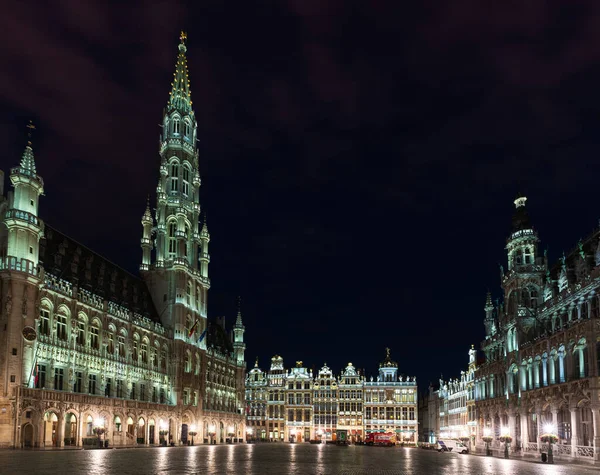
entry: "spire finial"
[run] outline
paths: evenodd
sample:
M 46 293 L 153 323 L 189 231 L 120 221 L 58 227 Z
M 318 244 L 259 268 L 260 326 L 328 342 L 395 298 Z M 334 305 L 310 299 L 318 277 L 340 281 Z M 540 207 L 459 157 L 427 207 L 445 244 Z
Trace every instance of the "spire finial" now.
M 239 295 L 237 298 L 237 313 L 236 326 L 240 326 L 244 324 L 242 322 L 241 307 L 241 298 Z
M 25 127 L 28 129 L 28 134 L 27 132 L 28 138 L 28 145 L 31 146 L 32 144 L 32 136 L 33 130 L 37 129 L 36 128 L 33 123 L 32 120 L 29 120 L 29 124 Z
M 177 109 L 180 113 L 185 114 L 192 113 L 192 104 L 186 54 L 187 50 L 186 44 L 187 38 L 187 34 L 182 31 L 180 35 L 180 43 L 178 46 L 179 54 L 177 60 L 172 87 L 168 103 L 168 107 Z
M 255 360 L 255 366 L 257 369 L 259 365 L 258 362 L 259 360 L 258 355 Z
M 182 44 L 185 44 L 187 39 L 187 33 L 185 31 L 181 30 L 180 35 L 180 39 Z

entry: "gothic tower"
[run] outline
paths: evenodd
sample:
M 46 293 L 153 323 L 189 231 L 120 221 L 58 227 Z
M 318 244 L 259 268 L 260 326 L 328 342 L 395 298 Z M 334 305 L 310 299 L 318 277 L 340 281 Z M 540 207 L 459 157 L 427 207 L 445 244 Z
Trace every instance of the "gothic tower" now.
M 519 195 L 514 202 L 516 208 L 512 220 L 512 231 L 507 241 L 508 272 L 502 274 L 502 285 L 505 294 L 506 308 L 503 325 L 507 332 L 506 341 L 508 352 L 518 350 L 518 335 L 522 332 L 528 332 L 536 323 L 537 306 L 541 301 L 546 264 L 544 258 L 538 255 L 538 246 L 539 240 L 537 232 L 532 227 L 526 207 L 526 197 Z
M 39 290 L 43 279 L 39 265 L 39 244 L 44 232 L 43 222 L 38 218 L 38 197 L 43 194 L 43 180 L 37 173 L 31 141 L 31 132 L 34 127 L 29 123 L 29 139 L 19 165 L 11 169 L 10 178 L 14 191 L 0 203 L 0 211 L 4 215 L 3 226 L 0 238 L 0 276 L 2 283 L 2 311 L 0 315 L 0 322 L 5 330 L 0 340 L 0 348 L 11 348 L 12 355 L 20 358 L 3 358 L 10 353 L 6 350 L 0 358 L 0 372 L 6 375 L 12 375 L 10 382 L 16 385 L 30 385 L 34 363 L 35 322 Z M 6 377 L 0 384 L 2 389 L 0 396 L 6 395 L 9 388 L 3 384 L 11 385 Z
M 186 34 L 182 32 L 180 39 L 179 50 L 171 91 L 163 116 L 159 148 L 160 160 L 160 176 L 156 190 L 157 194 L 155 215 L 153 217 L 148 203 L 142 218 L 143 232 L 141 242 L 143 253 L 140 270 L 149 287 L 163 325 L 173 330 L 174 338 L 205 349 L 206 310 L 207 292 L 210 286 L 208 275 L 208 245 L 210 238 L 206 222 L 199 232 L 200 205 L 199 198 L 200 180 L 197 143 L 197 125 L 192 104 L 186 54 Z
M 241 303 L 238 297 L 238 311 L 236 320 L 235 324 L 233 328 L 233 345 L 237 363 L 244 363 L 245 360 L 244 357 L 246 346 L 244 342 L 244 338 L 245 328 L 242 321 L 241 308 Z

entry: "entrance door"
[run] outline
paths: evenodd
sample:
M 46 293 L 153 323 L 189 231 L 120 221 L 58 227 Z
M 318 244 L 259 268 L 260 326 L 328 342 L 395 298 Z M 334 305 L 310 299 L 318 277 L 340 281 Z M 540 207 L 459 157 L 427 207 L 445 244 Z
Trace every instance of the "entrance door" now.
M 187 444 L 188 436 L 188 424 L 182 424 L 181 437 L 181 441 L 185 444 Z
M 34 447 L 33 446 L 33 428 L 32 424 L 27 424 L 23 427 L 22 432 L 22 441 L 23 447 L 28 448 Z
M 149 426 L 149 444 L 154 444 L 155 436 L 155 426 L 154 424 Z

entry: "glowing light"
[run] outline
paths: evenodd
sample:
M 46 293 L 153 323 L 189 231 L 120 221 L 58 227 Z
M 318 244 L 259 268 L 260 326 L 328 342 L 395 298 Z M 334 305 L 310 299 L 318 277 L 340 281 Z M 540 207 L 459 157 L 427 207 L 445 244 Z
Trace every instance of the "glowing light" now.
M 215 425 L 210 425 L 209 428 L 209 433 L 210 433 L 214 434 L 215 432 Z
M 485 437 L 487 437 L 491 436 L 491 429 L 486 427 L 485 429 L 484 427 L 483 433 Z
M 501 428 L 501 432 L 500 432 L 502 436 L 509 436 L 510 434 L 509 428 L 505 426 L 502 426 Z
M 193 423 L 190 427 L 190 431 L 193 432 L 197 431 L 196 430 L 196 425 L 194 424 Z
M 99 418 L 97 421 L 97 425 L 100 427 L 104 427 L 105 423 L 104 419 L 103 418 Z
M 253 429 L 251 427 L 247 427 L 246 429 L 246 433 L 249 435 L 251 435 L 253 433 Z
M 552 423 L 545 423 L 543 427 L 545 433 L 550 434 L 556 434 L 557 432 L 557 426 Z

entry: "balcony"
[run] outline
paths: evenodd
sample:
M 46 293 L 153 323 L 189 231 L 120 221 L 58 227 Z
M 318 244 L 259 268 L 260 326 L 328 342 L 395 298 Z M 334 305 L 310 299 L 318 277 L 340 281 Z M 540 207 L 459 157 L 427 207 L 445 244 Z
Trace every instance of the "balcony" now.
M 0 259 L 0 270 L 8 270 L 12 271 L 23 272 L 35 276 L 39 276 L 39 269 L 33 262 L 26 259 L 21 259 L 12 256 L 8 256 Z
M 37 226 L 39 225 L 39 221 L 37 217 L 33 214 L 29 212 L 16 209 L 9 209 L 5 216 L 6 220 L 13 220 L 24 221 L 29 224 Z

